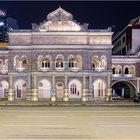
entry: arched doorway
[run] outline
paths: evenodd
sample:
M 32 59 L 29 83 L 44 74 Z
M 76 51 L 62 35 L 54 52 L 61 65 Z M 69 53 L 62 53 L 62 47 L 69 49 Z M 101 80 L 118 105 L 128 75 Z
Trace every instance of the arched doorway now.
M 64 84 L 62 82 L 58 82 L 56 85 L 57 93 L 56 91 L 57 95 L 57 99 L 59 100 L 62 100 L 64 93 Z
M 51 83 L 47 80 L 42 80 L 38 82 L 38 95 L 40 99 L 50 99 L 51 95 Z
M 26 98 L 27 92 L 27 85 L 25 81 L 21 79 L 20 79 L 16 81 L 14 85 L 15 97 L 16 99 L 25 98 Z
M 9 83 L 6 81 L 0 81 L 0 98 L 3 98 L 8 97 Z
M 77 79 L 74 79 L 70 81 L 68 85 L 69 89 L 69 98 L 72 99 L 81 99 L 82 95 L 82 86 L 81 82 Z
M 104 80 L 100 79 L 96 80 L 93 82 L 93 95 L 95 99 L 105 98 L 105 93 L 106 85 Z
M 113 89 L 112 95 L 113 97 L 118 96 L 123 97 L 121 98 L 128 99 L 134 97 L 136 93 L 136 89 L 134 85 L 132 83 L 125 81 L 119 81 L 115 83 L 112 85 L 112 91 Z

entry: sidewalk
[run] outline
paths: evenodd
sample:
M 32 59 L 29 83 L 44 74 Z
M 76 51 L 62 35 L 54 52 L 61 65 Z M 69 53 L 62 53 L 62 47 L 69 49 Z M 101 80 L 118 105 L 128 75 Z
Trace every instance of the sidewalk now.
M 113 106 L 116 107 L 118 106 L 119 107 L 121 106 L 126 107 L 124 106 L 129 107 L 127 106 L 131 107 L 140 106 L 140 103 L 131 102 L 127 101 L 112 101 L 108 102 L 104 101 L 89 101 L 85 102 L 79 101 L 70 101 L 68 102 L 58 101 L 54 103 L 53 103 L 49 101 L 36 101 L 38 102 L 30 101 L 22 100 L 10 101 L 2 100 L 4 101 L 0 101 L 0 106 L 28 106 L 26 107 L 31 106 L 71 106 L 69 107 L 76 106 L 74 107 L 79 106 L 111 106 L 109 107 Z

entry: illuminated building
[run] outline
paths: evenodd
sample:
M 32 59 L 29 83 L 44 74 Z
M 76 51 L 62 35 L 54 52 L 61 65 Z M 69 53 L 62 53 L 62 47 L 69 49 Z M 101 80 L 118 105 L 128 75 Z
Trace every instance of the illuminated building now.
M 40 25 L 33 24 L 31 30 L 13 30 L 9 32 L 9 43 L 7 47 L 8 51 L 1 51 L 0 69 L 1 75 L 1 98 L 4 97 L 3 88 L 4 82 L 6 82 L 9 89 L 9 93 L 8 100 L 23 99 L 31 100 L 38 101 L 36 100 L 66 101 L 73 100 L 82 101 L 105 100 L 103 99 L 110 100 L 112 96 L 112 85 L 114 89 L 113 92 L 113 96 L 120 93 L 124 92 L 124 97 L 129 98 L 132 96 L 130 92 L 128 92 L 130 97 L 126 96 L 126 93 L 122 87 L 121 91 L 117 90 L 115 85 L 120 79 L 125 81 L 127 80 L 130 85 L 133 86 L 130 81 L 134 80 L 134 85 L 139 86 L 139 81 L 138 76 L 136 79 L 136 73 L 137 69 L 134 67 L 139 64 L 139 58 L 136 56 L 129 57 L 125 56 L 122 60 L 122 57 L 112 56 L 112 32 L 108 29 L 88 29 L 87 24 L 79 24 L 73 20 L 73 15 L 63 9 L 60 7 L 47 15 L 47 20 L 39 24 Z M 124 74 L 125 69 L 119 64 L 123 62 L 127 63 L 128 61 L 131 72 Z M 135 94 L 138 88 L 134 88 L 134 94 Z M 113 75 L 112 72 L 112 67 L 113 69 Z

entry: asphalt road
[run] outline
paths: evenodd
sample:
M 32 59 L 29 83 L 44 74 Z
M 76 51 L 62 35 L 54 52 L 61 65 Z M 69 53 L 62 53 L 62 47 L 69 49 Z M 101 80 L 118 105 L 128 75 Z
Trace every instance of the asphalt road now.
M 57 140 L 140 140 L 140 107 L 0 107 L 0 140 Z

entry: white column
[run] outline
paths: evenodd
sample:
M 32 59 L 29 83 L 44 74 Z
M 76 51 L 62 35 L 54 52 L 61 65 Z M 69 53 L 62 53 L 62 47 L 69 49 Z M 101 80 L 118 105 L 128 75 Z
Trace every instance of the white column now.
M 93 98 L 94 97 L 93 92 L 92 77 L 93 76 L 89 76 L 89 95 Z
M 8 101 L 13 101 L 14 99 L 14 93 L 13 80 L 12 78 L 14 77 L 10 76 L 9 79 L 9 92 Z
M 31 100 L 32 95 L 31 82 L 31 74 L 29 72 L 28 76 L 28 80 L 27 93 L 27 100 Z
M 111 80 L 110 82 L 111 78 L 109 74 L 107 78 L 108 80 L 108 88 L 112 87 L 111 86 Z
M 106 97 L 106 101 L 110 101 L 112 98 L 112 94 L 111 81 L 111 76 L 112 75 L 108 74 L 107 79 L 107 86 Z
M 85 102 L 87 100 L 86 95 L 87 90 L 86 87 L 86 78 L 87 77 L 83 76 L 83 86 L 82 97 L 82 101 Z
M 33 78 L 33 83 L 34 81 L 33 86 L 34 88 L 32 90 L 32 100 L 34 101 L 38 101 L 38 97 L 37 84 L 37 77 L 35 75 Z
M 56 94 L 55 81 L 55 76 L 52 76 L 52 83 L 51 96 L 51 100 L 52 102 L 56 102 Z
M 63 101 L 67 102 L 69 99 L 68 91 L 68 87 L 67 76 L 65 76 L 65 85 L 64 94 Z

